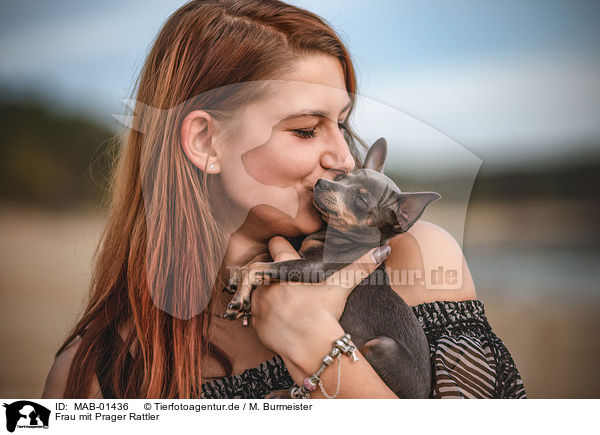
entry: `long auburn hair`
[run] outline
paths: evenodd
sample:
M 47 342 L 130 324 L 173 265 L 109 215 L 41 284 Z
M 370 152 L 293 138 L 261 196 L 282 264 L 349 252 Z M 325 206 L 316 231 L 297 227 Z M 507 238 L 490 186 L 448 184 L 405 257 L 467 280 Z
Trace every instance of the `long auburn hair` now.
M 109 372 L 113 391 L 118 398 L 199 398 L 201 391 L 201 356 L 207 352 L 215 356 L 229 376 L 232 367 L 226 355 L 207 340 L 215 296 L 223 286 L 217 259 L 222 258 L 228 241 L 209 208 L 210 186 L 206 174 L 187 159 L 180 145 L 180 125 L 187 113 L 198 108 L 222 118 L 235 103 L 231 94 L 209 91 L 245 82 L 273 79 L 301 55 L 323 53 L 336 57 L 342 66 L 348 93 L 353 101 L 356 90 L 356 76 L 348 51 L 331 27 L 315 14 L 276 0 L 197 0 L 186 3 L 170 16 L 155 39 L 136 84 L 134 112 L 143 114 L 134 118 L 124 137 L 110 185 L 107 223 L 95 253 L 89 299 L 82 316 L 58 350 L 57 357 L 78 334 L 83 336 L 69 371 L 64 398 L 89 397 L 92 378 L 104 352 L 111 348 L 114 355 Z M 364 145 L 346 124 L 346 139 L 358 166 L 357 143 Z M 122 377 L 130 347 L 136 350 L 126 377 Z M 123 342 L 114 338 L 119 327 L 130 326 Z M 206 307 L 201 313 L 194 312 L 192 307 Z M 159 110 L 143 111 L 144 106 Z

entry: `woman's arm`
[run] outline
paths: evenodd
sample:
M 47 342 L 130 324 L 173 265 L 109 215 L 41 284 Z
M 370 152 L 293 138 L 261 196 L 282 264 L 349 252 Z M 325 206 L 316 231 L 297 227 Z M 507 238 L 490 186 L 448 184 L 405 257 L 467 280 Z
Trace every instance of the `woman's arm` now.
M 360 282 L 376 269 L 379 264 L 371 256 L 371 252 L 367 252 L 363 257 L 332 275 L 323 283 L 316 284 L 294 283 L 275 283 L 259 286 L 253 293 L 251 310 L 253 317 L 253 324 L 263 344 L 277 353 L 282 357 L 290 374 L 297 385 L 302 385 L 304 378 L 310 376 L 320 367 L 322 358 L 331 351 L 333 341 L 345 334 L 337 319 L 342 315 L 347 297 Z M 350 357 L 343 355 L 341 359 L 341 386 L 338 398 L 397 398 L 393 392 L 389 389 L 362 355 L 357 351 L 358 361 L 354 362 Z M 275 261 L 282 261 L 301 258 L 288 241 L 280 237 L 275 237 L 268 243 L 271 255 Z M 325 390 L 330 395 L 335 394 L 338 375 L 338 359 L 321 374 Z M 321 391 L 317 390 L 310 395 L 315 398 L 323 397 Z
M 342 355 L 340 362 L 336 358 L 332 364 L 325 369 L 321 376 L 323 386 L 328 395 L 334 395 L 338 384 L 338 364 L 340 364 L 340 389 L 337 398 L 386 398 L 395 399 L 399 398 L 387 386 L 360 352 L 357 349 L 356 354 L 358 361 L 353 361 L 350 357 Z M 318 331 L 311 335 L 309 340 L 303 343 L 299 342 L 297 347 L 287 356 L 281 355 L 291 376 L 297 385 L 302 385 L 304 379 L 312 375 L 321 365 L 321 359 L 331 351 L 333 341 L 341 337 L 345 333 L 335 318 L 327 319 L 323 316 L 318 323 Z M 322 391 L 318 389 L 309 396 L 313 398 L 325 398 Z
M 77 336 L 74 340 L 72 340 L 64 350 L 56 357 L 47 377 L 41 398 L 56 399 L 64 398 L 64 393 L 66 388 L 69 371 L 74 357 L 81 343 L 81 337 Z M 92 377 L 92 384 L 90 389 L 89 398 L 99 399 L 103 398 L 98 380 L 95 374 Z
M 76 337 L 56 358 L 48 374 L 41 398 L 58 399 L 64 397 L 64 392 L 66 388 L 68 374 L 73 358 L 79 346 L 81 339 L 80 337 Z

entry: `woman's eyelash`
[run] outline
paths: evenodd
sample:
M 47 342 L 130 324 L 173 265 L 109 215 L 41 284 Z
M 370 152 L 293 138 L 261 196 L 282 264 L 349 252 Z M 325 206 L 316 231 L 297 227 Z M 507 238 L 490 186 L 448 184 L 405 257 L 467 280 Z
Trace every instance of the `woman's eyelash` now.
M 292 130 L 296 135 L 304 139 L 312 139 L 316 137 L 317 135 L 317 127 L 310 129 L 296 129 Z M 338 128 L 343 130 L 347 129 L 344 123 L 338 123 Z
M 298 129 L 292 130 L 296 135 L 304 139 L 311 139 L 317 136 L 317 130 L 318 129 L 314 128 L 309 130 Z

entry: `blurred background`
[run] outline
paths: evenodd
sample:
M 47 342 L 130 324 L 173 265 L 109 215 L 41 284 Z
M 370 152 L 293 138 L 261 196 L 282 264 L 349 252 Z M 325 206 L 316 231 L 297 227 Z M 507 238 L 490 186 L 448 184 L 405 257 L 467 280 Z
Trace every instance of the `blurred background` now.
M 600 3 L 584 1 L 368 1 L 338 0 L 326 1 L 292 1 L 324 17 L 338 31 L 350 49 L 358 70 L 360 103 L 354 121 L 366 141 L 385 135 L 390 147 L 386 170 L 404 190 L 437 190 L 444 196 L 427 210 L 426 218 L 446 228 L 461 244 L 492 328 L 508 347 L 522 375 L 529 398 L 600 398 L 600 292 L 599 217 L 600 153 Z M 56 350 L 81 313 L 88 290 L 92 256 L 105 221 L 104 196 L 117 137 L 124 128 L 116 119 L 128 110 L 122 101 L 129 96 L 150 44 L 165 20 L 184 1 L 115 1 L 0 1 L 0 320 L 0 397 L 39 397 Z

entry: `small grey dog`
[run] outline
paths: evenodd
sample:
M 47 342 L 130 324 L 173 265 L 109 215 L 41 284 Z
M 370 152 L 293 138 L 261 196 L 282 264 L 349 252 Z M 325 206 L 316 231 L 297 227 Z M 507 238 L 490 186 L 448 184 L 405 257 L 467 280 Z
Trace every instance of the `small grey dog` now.
M 277 262 L 266 262 L 269 254 L 259 256 L 243 267 L 229 282 L 230 293 L 235 293 L 224 317 L 232 320 L 249 314 L 251 292 L 266 278 L 283 281 L 322 282 L 330 275 L 359 258 L 372 248 L 386 244 L 395 235 L 406 232 L 419 218 L 428 204 L 441 196 L 435 192 L 403 192 L 382 172 L 387 152 L 386 141 L 381 137 L 369 148 L 363 168 L 331 180 L 319 179 L 314 187 L 313 203 L 322 214 L 327 224 L 323 229 L 305 238 L 299 252 L 301 259 Z M 409 306 L 390 286 L 374 285 L 366 281 L 349 295 L 339 323 L 352 337 L 353 342 L 389 388 L 400 398 L 429 398 L 431 384 L 431 369 L 428 343 L 422 328 Z M 287 389 L 270 393 L 267 398 L 290 398 Z

